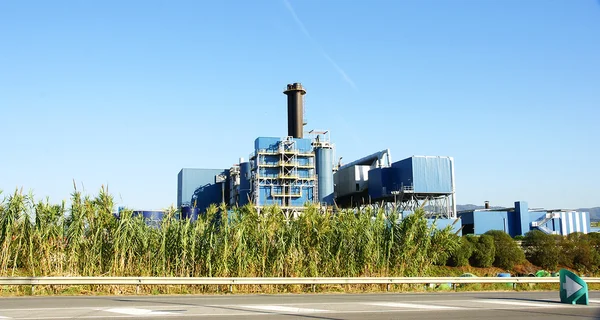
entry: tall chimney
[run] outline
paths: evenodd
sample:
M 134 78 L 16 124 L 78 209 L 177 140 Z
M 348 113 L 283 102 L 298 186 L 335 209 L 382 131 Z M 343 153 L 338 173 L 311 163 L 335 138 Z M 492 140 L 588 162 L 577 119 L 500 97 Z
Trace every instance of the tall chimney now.
M 287 103 L 288 125 L 288 136 L 296 138 L 303 138 L 303 96 L 306 92 L 300 83 L 294 83 L 292 84 L 288 84 L 286 89 L 283 93 L 287 95 Z

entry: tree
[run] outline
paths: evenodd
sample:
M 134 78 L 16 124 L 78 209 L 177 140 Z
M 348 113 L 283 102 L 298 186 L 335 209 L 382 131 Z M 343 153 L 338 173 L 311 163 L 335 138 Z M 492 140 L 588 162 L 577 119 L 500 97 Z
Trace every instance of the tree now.
M 491 230 L 485 233 L 485 234 L 493 237 L 496 250 L 495 251 L 495 256 L 493 265 L 497 267 L 509 270 L 513 268 L 517 264 L 521 263 L 525 260 L 525 256 L 523 251 L 511 237 L 506 232 L 499 230 Z
M 559 242 L 555 235 L 550 235 L 538 230 L 533 230 L 526 233 L 523 241 L 523 245 L 525 248 L 525 257 L 533 264 L 545 269 L 556 270 L 559 262 L 560 248 L 557 244 Z
M 492 236 L 484 234 L 478 237 L 467 237 L 468 240 L 473 243 L 473 252 L 469 260 L 470 264 L 475 267 L 488 268 L 492 266 L 495 259 L 495 254 L 496 250 L 494 240 Z
M 600 255 L 594 247 L 597 240 L 596 236 L 592 236 L 590 241 L 589 235 L 577 232 L 575 233 L 571 233 L 560 242 L 561 252 L 562 250 L 560 261 L 564 265 L 582 272 L 589 271 L 597 271 L 600 266 Z
M 449 266 L 460 267 L 469 265 L 469 260 L 472 254 L 474 249 L 474 245 L 468 240 L 466 236 L 461 237 L 457 249 L 453 250 L 447 263 Z

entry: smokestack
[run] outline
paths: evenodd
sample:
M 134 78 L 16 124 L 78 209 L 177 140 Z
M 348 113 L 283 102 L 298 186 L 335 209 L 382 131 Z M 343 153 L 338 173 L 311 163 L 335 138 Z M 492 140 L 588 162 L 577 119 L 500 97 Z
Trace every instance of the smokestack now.
M 287 95 L 287 103 L 288 125 L 288 136 L 296 138 L 303 138 L 303 96 L 306 92 L 300 83 L 294 83 L 292 84 L 288 84 L 286 89 L 283 93 Z
M 489 201 L 485 201 L 484 203 L 484 207 L 485 209 L 489 209 L 490 208 Z

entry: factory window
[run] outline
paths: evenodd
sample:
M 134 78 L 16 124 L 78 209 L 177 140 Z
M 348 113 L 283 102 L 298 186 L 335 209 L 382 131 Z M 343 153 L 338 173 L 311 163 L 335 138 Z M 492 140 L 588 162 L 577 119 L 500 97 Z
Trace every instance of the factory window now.
M 358 192 L 360 189 L 360 187 L 358 183 L 356 185 L 356 191 Z

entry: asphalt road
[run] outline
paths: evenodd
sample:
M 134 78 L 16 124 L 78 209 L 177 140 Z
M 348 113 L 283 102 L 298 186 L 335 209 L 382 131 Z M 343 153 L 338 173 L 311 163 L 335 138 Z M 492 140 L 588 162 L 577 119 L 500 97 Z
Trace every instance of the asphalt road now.
M 174 320 L 179 319 L 238 319 L 242 318 L 255 319 L 445 319 L 528 319 L 600 319 L 600 292 L 590 292 L 590 306 L 560 304 L 558 292 L 480 292 L 473 293 L 371 294 L 312 294 L 290 295 L 232 295 L 210 296 L 206 295 L 154 296 L 108 296 L 86 297 L 32 297 L 0 298 L 0 319 L 145 319 L 149 318 Z

